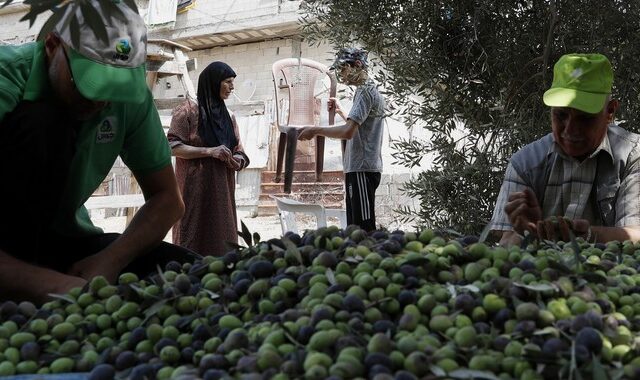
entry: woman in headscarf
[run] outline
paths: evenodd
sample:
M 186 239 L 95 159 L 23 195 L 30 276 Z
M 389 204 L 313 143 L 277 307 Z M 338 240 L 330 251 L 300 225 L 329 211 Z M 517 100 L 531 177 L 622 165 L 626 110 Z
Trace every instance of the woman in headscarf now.
M 235 172 L 244 169 L 249 163 L 248 157 L 244 154 L 239 136 L 237 123 L 233 114 L 229 112 L 224 101 L 232 94 L 236 73 L 224 62 L 213 62 L 204 69 L 198 78 L 197 103 L 192 99 L 188 99 L 181 105 L 174 109 L 168 138 L 173 154 L 176 158 L 176 175 L 186 208 L 184 216 L 172 229 L 173 243 L 190 249 L 200 254 L 220 256 L 226 252 L 225 242 L 238 243 L 235 195 Z

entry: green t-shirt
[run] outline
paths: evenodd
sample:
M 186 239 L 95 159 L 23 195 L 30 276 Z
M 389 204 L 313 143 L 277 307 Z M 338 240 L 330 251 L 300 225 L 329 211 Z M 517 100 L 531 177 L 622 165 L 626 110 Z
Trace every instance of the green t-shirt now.
M 54 227 L 58 233 L 71 236 L 98 233 L 102 231 L 93 225 L 86 210 L 83 205 L 105 178 L 119 155 L 130 170 L 139 177 L 159 170 L 171 164 L 171 153 L 150 91 L 147 91 L 144 101 L 139 104 L 111 103 L 95 117 L 83 123 L 77 135 L 76 150 L 71 166 L 60 209 L 56 215 Z M 45 100 L 54 96 L 50 87 L 43 43 L 38 42 L 15 46 L 0 46 L 0 121 L 23 100 Z

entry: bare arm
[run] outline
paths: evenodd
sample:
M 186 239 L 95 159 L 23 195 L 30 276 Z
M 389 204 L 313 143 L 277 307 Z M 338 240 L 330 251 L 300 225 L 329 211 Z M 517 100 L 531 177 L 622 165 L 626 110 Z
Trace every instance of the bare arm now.
M 172 166 L 169 165 L 158 171 L 141 177 L 136 176 L 145 197 L 146 202 L 136 214 L 131 223 L 119 238 L 103 250 L 74 264 L 70 273 L 89 279 L 98 275 L 103 275 L 112 282 L 117 277 L 118 273 L 136 258 L 150 250 L 162 241 L 170 229 L 184 213 L 184 206 L 174 174 Z
M 212 157 L 227 162 L 231 157 L 231 152 L 226 146 L 222 145 L 215 147 L 197 147 L 181 143 L 173 146 L 172 149 L 172 155 L 184 159 L 194 159 Z
M 191 143 L 193 135 L 196 132 L 198 124 L 198 110 L 196 104 L 190 100 L 187 101 L 175 109 L 168 134 L 169 143 L 171 147 L 172 155 L 182 159 L 195 159 L 211 157 L 227 162 L 231 159 L 231 153 L 229 149 L 223 145 L 215 147 L 205 147 L 189 145 Z
M 574 226 L 573 231 L 574 235 L 586 238 L 592 243 L 598 242 L 603 243 L 614 241 L 621 241 L 630 240 L 635 242 L 640 240 L 640 226 L 616 227 L 594 226 L 589 226 L 587 220 L 574 220 Z M 559 240 L 568 241 L 570 238 L 569 232 L 563 220 L 559 217 L 561 227 L 550 227 L 549 218 L 539 222 L 537 227 L 533 233 L 542 239 L 555 241 Z M 505 246 L 518 245 L 521 241 L 521 235 L 514 231 L 503 231 L 500 241 L 500 245 Z
M 591 226 L 591 242 L 607 242 L 611 241 L 616 240 L 621 242 L 627 240 L 631 240 L 635 242 L 640 240 L 640 226 L 614 227 Z
M 305 127 L 301 129 L 298 135 L 298 139 L 303 140 L 308 140 L 318 135 L 338 139 L 343 139 L 347 140 L 352 138 L 359 126 L 360 125 L 351 119 L 348 119 L 346 123 L 342 125 L 338 125 L 323 127 Z
M 68 275 L 45 268 L 36 266 L 17 259 L 7 253 L 0 250 L 0 299 L 27 300 L 37 304 L 41 304 L 50 300 L 48 293 L 59 294 L 68 292 L 71 288 L 84 286 L 86 280 L 82 278 Z
M 226 146 L 222 145 L 215 147 L 200 147 L 188 145 L 183 142 L 177 143 L 173 142 L 172 144 L 172 155 L 184 159 L 214 158 L 224 162 L 233 170 L 239 170 L 243 168 L 244 159 L 240 153 L 235 154 Z M 240 143 L 236 149 L 236 152 L 242 152 Z M 232 118 L 236 129 L 235 118 Z M 238 136 L 237 131 L 236 132 L 236 136 Z

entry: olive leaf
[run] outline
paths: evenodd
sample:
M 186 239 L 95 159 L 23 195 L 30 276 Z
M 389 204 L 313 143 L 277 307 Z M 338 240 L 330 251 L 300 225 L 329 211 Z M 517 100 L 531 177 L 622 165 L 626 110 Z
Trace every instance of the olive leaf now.
M 66 294 L 53 294 L 51 293 L 47 295 L 49 296 L 56 299 L 57 299 L 71 303 L 71 304 L 76 303 L 76 300 L 72 297 Z
M 40 34 L 41 37 L 52 30 L 53 26 L 59 21 L 66 7 L 73 3 L 78 3 L 85 21 L 94 33 L 96 38 L 104 42 L 108 41 L 108 37 L 103 16 L 111 18 L 115 17 L 126 21 L 124 14 L 117 3 L 111 0 L 101 0 L 97 3 L 102 12 L 98 11 L 91 2 L 83 0 L 24 0 L 24 4 L 29 6 L 29 10 L 19 21 L 29 21 L 29 27 L 33 26 L 38 16 L 48 11 L 54 12 L 47 20 L 41 29 Z M 139 13 L 135 0 L 122 0 L 124 4 L 135 12 Z M 79 33 L 77 29 L 71 31 L 71 37 L 75 42 L 79 37 Z M 15 0 L 4 0 L 0 7 L 3 8 L 13 3 Z M 77 19 L 72 17 L 76 24 L 77 26 Z
M 436 365 L 432 364 L 429 368 L 430 370 L 435 376 L 442 377 L 446 376 L 447 373 L 440 367 Z
M 214 300 L 220 298 L 220 295 L 210 290 L 203 288 L 201 290 L 208 294 L 211 299 Z
M 576 272 L 580 272 L 582 270 L 581 259 L 581 250 L 576 240 L 575 234 L 574 233 L 572 229 L 570 229 L 569 232 L 570 239 L 572 248 L 573 248 L 575 257 L 576 265 Z
M 164 275 L 164 273 L 162 269 L 158 263 L 156 266 L 157 271 L 162 282 L 158 285 L 160 285 L 168 282 Z
M 253 244 L 256 245 L 261 242 L 261 237 L 258 232 L 254 232 L 252 236 L 253 236 Z
M 292 258 L 296 260 L 298 265 L 302 265 L 303 264 L 303 260 L 301 255 L 300 252 L 295 244 L 291 240 L 286 237 L 283 237 L 282 240 L 286 248 L 285 253 L 285 258 L 290 257 L 288 258 Z
M 491 372 L 475 370 L 463 369 L 457 369 L 450 372 L 449 371 L 448 376 L 457 379 L 477 379 L 496 380 L 500 379 Z
M 592 372 L 593 374 L 592 379 L 595 380 L 609 380 L 609 377 L 603 367 L 598 355 L 593 354 L 592 357 Z
M 61 7 L 49 17 L 40 30 L 38 37 L 38 40 L 42 39 L 45 35 L 52 31 L 54 26 L 58 24 L 64 13 L 64 9 L 70 4 L 66 4 Z
M 144 311 L 145 318 L 144 322 L 161 310 L 164 305 L 170 300 L 168 299 L 160 299 L 151 306 Z
M 529 285 L 521 283 L 514 282 L 513 285 L 527 289 L 535 292 L 554 291 L 558 291 L 559 289 L 556 285 L 552 284 L 529 284 Z
M 24 0 L 24 4 L 29 6 L 30 10 L 19 21 L 29 21 L 29 27 L 32 27 L 35 21 L 40 14 L 50 10 L 54 10 L 54 7 L 62 2 L 62 0 Z
M 252 246 L 252 235 L 247 227 L 241 219 L 241 230 L 243 231 L 238 231 L 238 235 L 242 238 L 247 245 L 248 247 Z
M 80 2 L 80 8 L 84 18 L 85 22 L 92 26 L 91 30 L 92 29 L 96 38 L 101 41 L 105 42 L 109 42 L 109 39 L 105 25 L 101 15 L 90 3 L 86 2 Z
M 327 279 L 332 286 L 337 284 L 337 282 L 335 276 L 333 272 L 330 268 L 327 268 L 325 274 L 327 278 Z

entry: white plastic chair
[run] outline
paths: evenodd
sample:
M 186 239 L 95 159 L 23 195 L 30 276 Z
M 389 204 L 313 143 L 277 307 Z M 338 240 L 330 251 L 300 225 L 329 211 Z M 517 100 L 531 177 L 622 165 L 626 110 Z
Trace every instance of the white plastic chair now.
M 301 126 L 316 125 L 316 118 L 322 110 L 318 109 L 320 102 L 319 96 L 325 92 L 318 87 L 323 79 L 329 81 L 327 97 L 336 97 L 337 81 L 335 75 L 323 64 L 310 59 L 302 58 L 286 58 L 274 62 L 272 66 L 272 74 L 274 86 L 276 122 L 279 132 L 275 182 L 280 182 L 283 164 L 285 165 L 284 188 L 284 193 L 291 193 L 297 142 L 297 131 Z M 316 181 L 322 182 L 325 136 L 316 136 L 316 144 L 315 165 Z M 334 124 L 335 116 L 335 109 L 328 110 L 328 125 Z M 283 107 L 285 103 L 288 107 Z
M 327 225 L 327 217 L 335 217 L 339 219 L 341 228 L 346 227 L 346 210 L 342 209 L 329 209 L 319 204 L 304 203 L 291 199 L 278 197 L 271 195 L 269 196 L 276 201 L 283 234 L 289 231 L 296 233 L 299 233 L 295 217 L 295 213 L 301 213 L 313 215 L 316 217 L 317 228 L 324 227 Z

